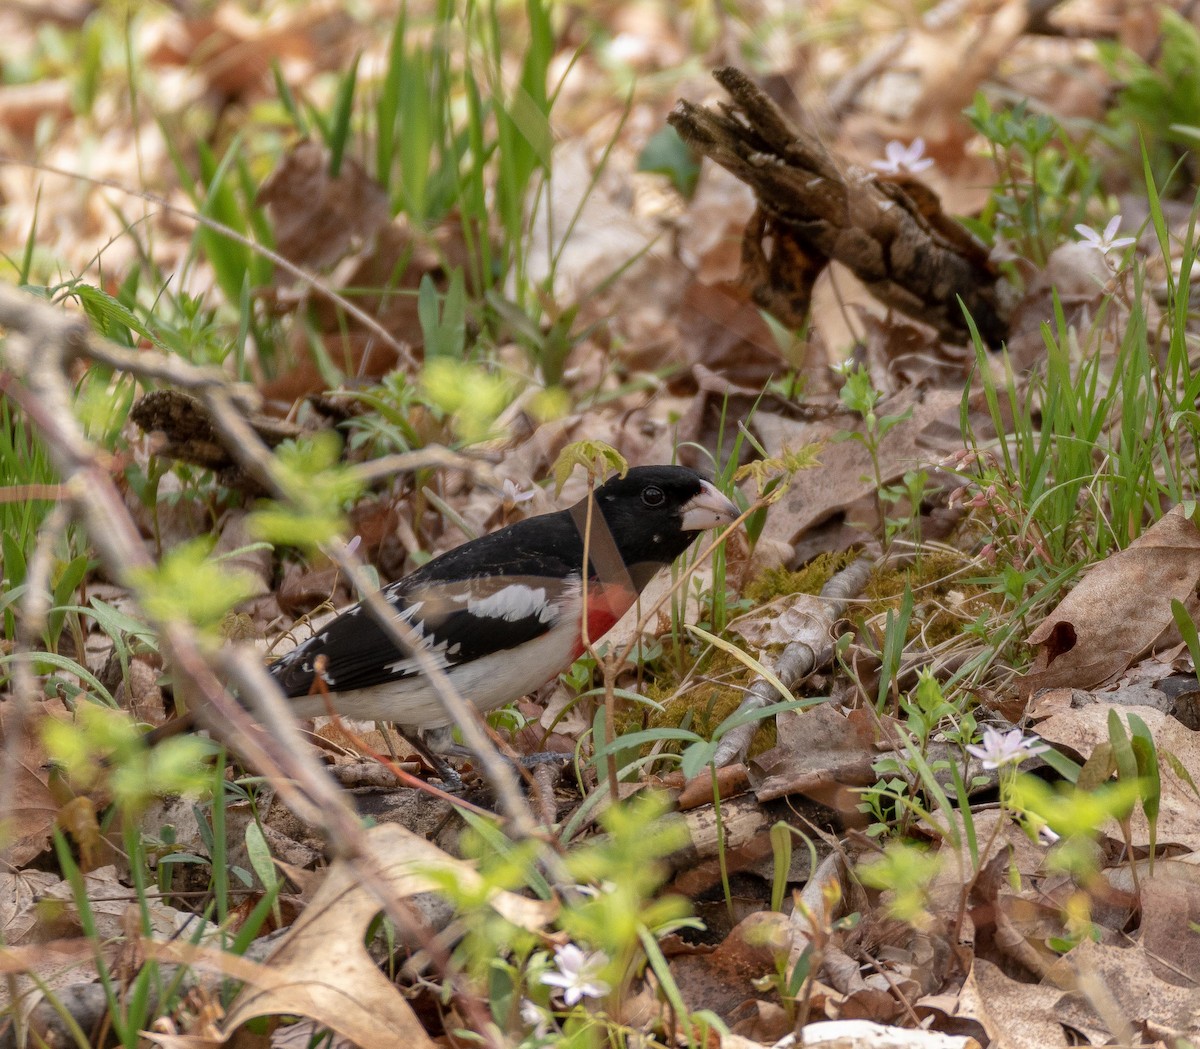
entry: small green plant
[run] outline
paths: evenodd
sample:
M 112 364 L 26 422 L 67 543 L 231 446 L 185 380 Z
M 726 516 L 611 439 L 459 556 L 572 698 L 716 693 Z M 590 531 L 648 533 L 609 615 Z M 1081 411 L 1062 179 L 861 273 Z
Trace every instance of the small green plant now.
M 1034 112 L 1024 100 L 1007 109 L 996 110 L 981 91 L 965 114 L 973 126 L 989 142 L 997 175 L 992 194 L 980 218 L 967 224 L 989 244 L 1002 237 L 1015 251 L 1038 266 L 1044 265 L 1052 249 L 1066 238 L 1075 225 L 1084 221 L 1088 202 L 1098 191 L 1100 172 L 1088 153 L 1086 140 L 1077 144 L 1063 126 L 1046 113 Z
M 869 455 L 872 466 L 875 493 L 880 519 L 886 519 L 885 504 L 892 495 L 884 483 L 880 459 L 880 450 L 883 441 L 891 430 L 912 416 L 911 407 L 904 412 L 879 416 L 875 410 L 883 394 L 873 386 L 869 373 L 865 367 L 847 361 L 840 370 L 845 379 L 839 394 L 841 401 L 862 419 L 862 428 L 842 433 L 836 439 L 857 441 L 863 445 Z
M 216 641 L 222 624 L 230 609 L 255 593 L 255 581 L 248 573 L 224 566 L 209 557 L 213 542 L 203 537 L 178 546 L 167 554 L 157 566 L 131 572 L 131 580 L 137 591 L 140 605 L 153 620 L 160 622 L 190 622 L 207 640 Z
M 1107 112 L 1107 126 L 1114 145 L 1121 156 L 1136 155 L 1139 140 L 1143 145 L 1153 181 L 1160 187 L 1184 188 L 1195 183 L 1196 168 L 1193 154 L 1200 136 L 1200 34 L 1189 20 L 1167 6 L 1158 9 L 1160 45 L 1152 63 L 1115 41 L 1099 41 L 1097 47 L 1108 73 L 1121 84 L 1114 104 Z
M 680 137 L 677 131 L 671 126 L 666 126 L 652 136 L 646 143 L 638 157 L 638 170 L 664 175 L 682 196 L 691 198 L 699 178 L 700 166 L 696 154 Z
M 856 872 L 860 880 L 869 887 L 887 891 L 886 910 L 891 917 L 919 928 L 925 926 L 929 919 L 926 907 L 930 887 L 942 869 L 945 859 L 941 852 L 906 841 L 891 841 L 885 845 L 883 853 L 858 865 Z
M 1144 790 L 1136 779 L 1102 780 L 1095 782 L 1080 773 L 1080 783 L 1062 783 L 1052 786 L 1035 776 L 1023 773 L 1008 785 L 1004 798 L 1005 805 L 1020 817 L 1030 835 L 1053 842 L 1046 860 L 1054 869 L 1070 872 L 1082 886 L 1097 874 L 1097 853 L 1094 847 L 1095 838 L 1109 820 L 1125 822 Z M 1072 895 L 1067 912 L 1067 936 L 1052 938 L 1049 945 L 1063 953 L 1083 939 L 1095 934 L 1089 918 L 1090 900 L 1084 888 Z M 1136 865 L 1131 856 L 1130 861 L 1136 885 Z
M 903 837 L 910 831 L 915 821 L 931 816 L 930 807 L 940 810 L 948 836 L 957 839 L 956 825 L 951 804 L 941 785 L 941 780 L 956 776 L 957 767 L 946 758 L 929 760 L 930 746 L 936 734 L 964 745 L 974 737 L 976 723 L 973 715 L 959 704 L 948 701 L 939 682 L 929 671 L 922 671 L 915 690 L 898 700 L 903 717 L 903 749 L 879 759 L 872 768 L 880 781 L 863 791 L 859 809 L 873 820 L 866 833 L 877 838 L 891 832 Z M 903 637 L 900 625 L 901 615 L 890 633 Z M 885 678 L 880 685 L 881 699 L 887 696 L 887 682 Z M 969 822 L 969 806 L 963 805 L 963 818 Z M 885 651 L 895 651 L 895 646 L 885 642 Z
M 967 448 L 943 464 L 959 471 L 967 483 L 950 500 L 975 511 L 988 536 L 978 553 L 983 572 L 969 581 L 1003 595 L 1014 610 L 988 639 L 988 652 L 961 669 L 958 676 L 972 675 L 1002 654 L 1010 666 L 1020 666 L 1024 653 L 1012 643 L 1085 567 L 1131 542 L 1171 504 L 1190 499 L 1200 483 L 1195 460 L 1179 456 L 1179 440 L 1189 444 L 1199 432 L 1200 416 L 1179 398 L 1200 392 L 1200 384 L 1177 332 L 1184 325 L 1190 290 L 1173 282 L 1168 354 L 1162 362 L 1149 350 L 1143 271 L 1136 267 L 1129 273 L 1120 329 L 1113 334 L 1105 316 L 1114 303 L 1102 304 L 1096 323 L 1084 333 L 1071 326 L 1057 303 L 1053 325 L 1044 325 L 1045 362 L 1021 383 L 1001 354 L 1002 378 L 994 359 L 976 338 L 977 371 L 996 437 L 983 441 L 976 437 L 966 396 L 959 414 Z M 1160 202 L 1151 195 L 1152 224 L 1167 244 Z M 1194 258 L 1194 228 L 1185 241 L 1185 265 L 1190 271 Z
M 356 413 L 343 424 L 348 434 L 347 442 L 350 448 L 370 458 L 420 448 L 423 443 L 422 436 L 413 424 L 414 413 L 426 404 L 424 391 L 402 371 L 396 370 L 385 375 L 376 385 L 363 389 L 336 391 L 338 400 L 351 401 L 365 410 Z
M 461 441 L 468 444 L 478 442 L 492 435 L 496 420 L 515 395 L 514 385 L 502 376 L 495 374 L 484 367 L 448 357 L 437 357 L 426 362 L 422 377 L 422 385 L 425 399 L 449 420 L 451 428 Z
M 153 797 L 174 793 L 194 793 L 204 788 L 210 780 L 201 760 L 212 750 L 209 742 L 194 736 L 178 736 L 152 748 L 146 745 L 140 728 L 129 714 L 95 703 L 79 703 L 74 721 L 48 719 L 43 722 L 43 738 L 51 759 L 66 771 L 77 788 L 88 790 L 103 776 L 112 795 L 121 810 L 133 820 Z
M 483 881 L 468 895 L 453 873 L 430 872 L 463 917 L 466 934 L 455 951 L 453 962 L 488 990 L 492 1015 L 503 1030 L 524 1031 L 529 1046 L 623 1036 L 618 1016 L 635 980 L 648 966 L 690 1037 L 693 1029 L 720 1028 L 720 1022 L 709 1014 L 691 1011 L 682 1000 L 658 944 L 658 938 L 686 927 L 697 927 L 683 898 L 658 894 L 667 872 L 662 859 L 679 848 L 687 834 L 681 823 L 667 814 L 662 798 L 648 795 L 606 809 L 600 820 L 607 834 L 570 852 L 563 860 L 573 885 L 559 886 L 560 907 L 556 930 L 548 937 L 538 936 L 501 918 L 486 902 L 497 889 L 527 888 L 542 899 L 555 894 L 538 869 L 538 847 L 535 842 L 511 843 L 491 824 L 469 815 L 470 830 L 464 837 L 464 852 L 477 858 Z
M 340 460 L 341 442 L 335 434 L 325 430 L 309 439 L 283 442 L 276 450 L 273 470 L 274 478 L 286 495 L 287 503 L 268 503 L 253 512 L 250 519 L 251 530 L 259 538 L 277 545 L 289 545 L 310 550 L 340 534 L 344 526 L 343 510 L 361 491 L 362 483 Z

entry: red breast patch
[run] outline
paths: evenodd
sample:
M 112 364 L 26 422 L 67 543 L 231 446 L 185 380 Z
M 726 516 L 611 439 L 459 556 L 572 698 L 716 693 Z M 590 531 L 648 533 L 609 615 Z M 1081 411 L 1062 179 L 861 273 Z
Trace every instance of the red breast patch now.
M 637 596 L 635 591 L 619 584 L 606 584 L 590 581 L 586 591 L 586 603 L 584 620 L 586 624 L 588 640 L 593 644 L 599 641 L 621 618 L 632 606 Z M 586 650 L 581 635 L 575 654 L 576 659 Z

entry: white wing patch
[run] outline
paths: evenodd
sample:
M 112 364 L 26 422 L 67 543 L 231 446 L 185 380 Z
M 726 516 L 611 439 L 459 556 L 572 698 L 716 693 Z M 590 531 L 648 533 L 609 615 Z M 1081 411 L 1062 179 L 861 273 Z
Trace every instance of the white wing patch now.
M 485 597 L 468 599 L 467 610 L 474 615 L 513 622 L 535 616 L 542 623 L 551 622 L 557 608 L 547 600 L 547 589 L 536 588 L 523 584 L 510 584 Z
M 578 584 L 564 588 L 551 606 L 557 609 L 557 620 L 546 633 L 522 646 L 519 658 L 505 651 L 463 663 L 446 664 L 445 668 L 460 695 L 485 711 L 539 688 L 552 675 L 567 669 L 578 650 L 581 594 Z M 342 717 L 363 720 L 390 720 L 412 729 L 436 728 L 452 724 L 439 697 L 429 681 L 420 674 L 381 684 L 337 693 L 337 707 Z M 319 717 L 327 711 L 320 696 L 301 696 L 290 700 L 297 717 Z M 447 655 L 438 645 L 430 652 L 439 663 L 444 663 Z

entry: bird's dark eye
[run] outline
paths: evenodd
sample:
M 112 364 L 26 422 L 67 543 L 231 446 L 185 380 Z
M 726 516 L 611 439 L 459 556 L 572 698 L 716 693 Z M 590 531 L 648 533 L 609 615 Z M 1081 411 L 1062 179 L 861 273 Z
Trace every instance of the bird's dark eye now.
M 665 501 L 666 497 L 664 492 L 659 486 L 651 485 L 644 489 L 641 496 L 644 504 L 649 507 L 657 507 L 662 505 Z

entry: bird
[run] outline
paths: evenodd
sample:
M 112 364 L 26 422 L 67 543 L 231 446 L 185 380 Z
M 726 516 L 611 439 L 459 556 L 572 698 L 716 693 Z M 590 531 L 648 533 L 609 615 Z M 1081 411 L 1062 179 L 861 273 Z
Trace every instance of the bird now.
M 382 589 L 381 595 L 463 697 L 485 712 L 524 697 L 561 674 L 625 614 L 651 579 L 685 552 L 702 531 L 733 523 L 739 507 L 697 472 L 681 466 L 630 467 L 624 475 L 614 475 L 570 508 L 525 519 L 451 549 Z M 320 628 L 313 636 L 267 668 L 299 718 L 335 713 L 353 720 L 392 722 L 410 742 L 419 737 L 433 753 L 454 751 L 451 720 L 430 680 L 420 669 L 411 649 L 397 646 L 363 604 L 354 605 Z M 584 580 L 585 532 L 588 552 L 586 602 Z

